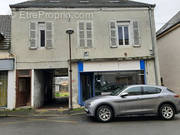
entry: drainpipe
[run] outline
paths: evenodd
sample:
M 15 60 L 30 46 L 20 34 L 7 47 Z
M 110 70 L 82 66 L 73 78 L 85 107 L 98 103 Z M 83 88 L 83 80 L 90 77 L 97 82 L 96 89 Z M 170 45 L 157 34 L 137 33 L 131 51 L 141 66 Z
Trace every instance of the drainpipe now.
M 154 56 L 154 62 L 155 76 L 156 85 L 159 85 L 159 69 L 158 71 L 159 67 L 158 59 L 157 50 L 156 43 L 156 39 L 154 35 L 155 34 L 153 24 L 152 19 L 151 15 L 152 17 L 152 9 L 153 11 L 152 7 L 149 7 L 148 10 L 149 16 L 150 28 L 151 32 L 152 46 L 152 56 Z

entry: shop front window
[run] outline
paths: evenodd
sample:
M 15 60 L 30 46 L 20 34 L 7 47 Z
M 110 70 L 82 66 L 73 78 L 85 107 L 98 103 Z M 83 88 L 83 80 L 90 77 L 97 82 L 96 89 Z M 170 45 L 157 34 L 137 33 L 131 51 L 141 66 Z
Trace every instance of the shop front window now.
M 98 72 L 94 74 L 95 80 L 95 96 L 102 95 L 111 94 L 113 92 L 118 89 L 122 89 L 128 85 L 139 84 L 144 84 L 144 71 L 138 70 L 140 71 L 131 71 L 113 72 Z

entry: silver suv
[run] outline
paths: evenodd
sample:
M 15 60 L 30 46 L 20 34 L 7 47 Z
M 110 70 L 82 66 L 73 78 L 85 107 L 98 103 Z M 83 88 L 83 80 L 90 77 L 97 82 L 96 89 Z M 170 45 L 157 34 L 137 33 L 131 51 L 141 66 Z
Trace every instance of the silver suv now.
M 144 85 L 131 85 L 133 86 L 128 86 L 122 89 L 118 89 L 111 94 L 112 95 L 94 97 L 85 101 L 85 112 L 86 110 L 88 116 L 92 116 L 97 118 L 99 121 L 106 122 L 110 121 L 114 117 L 125 115 L 136 115 L 153 114 L 157 115 L 161 117 L 166 120 L 170 120 L 174 118 L 174 115 L 180 112 L 180 99 L 178 95 L 177 95 L 172 91 L 167 88 L 162 86 Z

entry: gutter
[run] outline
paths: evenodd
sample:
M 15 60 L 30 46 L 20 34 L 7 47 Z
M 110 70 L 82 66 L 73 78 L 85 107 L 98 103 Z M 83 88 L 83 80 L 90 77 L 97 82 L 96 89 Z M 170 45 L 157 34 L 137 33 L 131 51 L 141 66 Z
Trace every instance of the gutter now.
M 180 21 L 176 23 L 167 29 L 160 33 L 156 35 L 157 39 L 161 38 L 162 37 L 175 29 L 179 27 L 180 27 Z
M 159 85 L 159 83 L 158 79 L 159 81 L 158 77 L 159 79 L 158 74 L 158 68 L 159 70 L 158 61 L 158 57 L 156 51 L 156 42 L 155 44 L 156 41 L 153 30 L 154 26 L 153 28 L 152 16 L 151 18 L 152 14 L 152 9 L 153 11 L 152 7 L 149 7 L 148 10 L 149 15 L 150 27 L 151 32 L 152 46 L 152 56 L 154 56 L 154 62 L 155 76 L 156 85 Z

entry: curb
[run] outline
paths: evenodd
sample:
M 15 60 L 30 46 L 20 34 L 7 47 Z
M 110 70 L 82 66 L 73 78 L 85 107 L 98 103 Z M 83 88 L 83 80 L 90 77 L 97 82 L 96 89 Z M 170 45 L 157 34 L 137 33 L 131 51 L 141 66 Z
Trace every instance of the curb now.
M 0 114 L 0 117 L 59 117 L 70 116 L 83 115 L 86 113 L 83 111 L 71 111 L 73 112 L 69 111 L 61 111 L 53 112 L 49 111 L 43 112 L 45 111 L 41 112 L 36 112 L 37 111 L 33 112 L 4 112 L 4 114 Z

